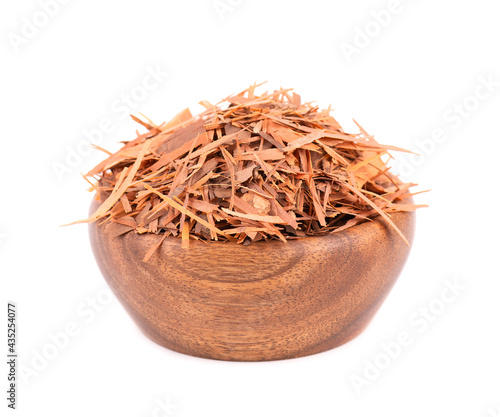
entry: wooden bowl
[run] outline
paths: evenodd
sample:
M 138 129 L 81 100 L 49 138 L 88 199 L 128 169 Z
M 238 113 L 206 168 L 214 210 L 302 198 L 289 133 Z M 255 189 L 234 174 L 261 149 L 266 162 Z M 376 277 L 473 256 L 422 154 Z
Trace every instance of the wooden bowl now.
M 236 361 L 265 361 L 300 357 L 332 349 L 351 340 L 365 328 L 388 294 L 404 265 L 410 249 L 396 233 L 378 216 L 373 221 L 360 224 L 341 232 L 319 237 L 309 237 L 284 243 L 279 241 L 256 242 L 246 246 L 229 243 L 192 241 L 188 249 L 181 248 L 181 238 L 167 238 L 159 249 L 146 264 L 142 260 L 148 249 L 158 241 L 159 236 L 132 232 L 118 237 L 113 237 L 106 225 L 90 224 L 90 239 L 96 260 L 106 280 L 119 300 L 145 334 L 156 343 L 178 352 L 205 358 Z M 410 242 L 414 237 L 415 213 L 394 213 L 391 217 Z M 90 210 L 95 211 L 99 204 L 95 200 Z

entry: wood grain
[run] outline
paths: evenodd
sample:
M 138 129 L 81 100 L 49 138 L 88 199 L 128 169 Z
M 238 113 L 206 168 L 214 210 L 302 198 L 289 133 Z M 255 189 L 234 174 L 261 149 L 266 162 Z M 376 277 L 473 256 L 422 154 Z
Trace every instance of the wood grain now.
M 341 232 L 321 237 L 310 237 L 285 243 L 278 241 L 252 243 L 248 246 L 216 242 L 207 243 L 192 241 L 188 249 L 181 248 L 181 238 L 167 238 L 148 263 L 142 262 L 144 253 L 161 238 L 155 235 L 129 233 L 116 237 L 111 234 L 107 225 L 90 224 L 89 233 L 94 255 L 105 278 L 115 294 L 142 331 L 155 342 L 172 350 L 199 357 L 237 361 L 265 361 L 300 357 L 328 350 L 347 342 L 356 336 L 365 328 L 388 294 L 402 270 L 410 249 L 384 221 L 377 217 L 373 222 L 366 222 Z M 409 240 L 413 241 L 415 213 L 394 213 L 391 218 Z M 92 213 L 99 205 L 95 200 L 91 208 Z

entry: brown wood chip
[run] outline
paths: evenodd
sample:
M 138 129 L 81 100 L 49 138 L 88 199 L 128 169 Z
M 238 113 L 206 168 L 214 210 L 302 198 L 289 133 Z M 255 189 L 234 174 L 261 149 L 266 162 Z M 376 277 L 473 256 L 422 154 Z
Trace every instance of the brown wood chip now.
M 232 241 L 242 243 L 265 239 L 294 239 L 344 230 L 370 218 L 379 215 L 406 240 L 391 219 L 389 213 L 414 210 L 422 206 L 401 202 L 412 193 L 408 189 L 416 184 L 406 184 L 390 172 L 381 157 L 393 150 L 405 151 L 399 148 L 380 144 L 359 126 L 360 133 L 346 133 L 328 110 L 321 110 L 308 103 L 303 103 L 300 96 L 288 88 L 258 95 L 254 85 L 240 93 L 229 97 L 217 105 L 201 102 L 206 110 L 194 117 L 188 109 L 179 113 L 169 122 L 156 126 L 153 122 L 134 119 L 148 130 L 123 146 L 118 152 L 111 154 L 86 175 L 98 181 L 91 187 L 102 199 L 102 205 L 89 218 L 75 223 L 111 220 L 107 225 L 116 236 L 130 232 L 159 234 L 159 241 L 143 256 L 146 262 L 161 245 L 166 236 L 181 236 L 183 247 L 187 247 L 192 239 Z

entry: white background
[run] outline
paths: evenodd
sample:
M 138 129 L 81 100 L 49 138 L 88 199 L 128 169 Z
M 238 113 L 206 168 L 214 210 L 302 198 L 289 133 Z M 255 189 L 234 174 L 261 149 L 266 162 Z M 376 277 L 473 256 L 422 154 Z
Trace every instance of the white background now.
M 0 235 L 1 278 L 0 351 L 6 353 L 6 301 L 17 302 L 19 367 L 18 410 L 11 414 L 6 406 L 7 366 L 1 366 L 1 415 L 38 416 L 373 416 L 455 416 L 492 417 L 500 415 L 499 267 L 498 172 L 500 130 L 498 120 L 500 101 L 499 9 L 497 1 L 401 0 L 399 4 L 386 1 L 166 1 L 70 0 L 47 16 L 37 0 L 1 3 L 1 197 Z M 417 238 L 403 274 L 365 333 L 340 348 L 306 358 L 268 363 L 229 363 L 193 358 L 161 348 L 144 337 L 108 290 L 91 254 L 85 225 L 62 228 L 57 226 L 86 217 L 91 197 L 80 174 L 90 169 L 105 156 L 98 151 L 86 152 L 84 131 L 91 132 L 103 147 L 115 152 L 119 141 L 132 139 L 138 126 L 123 113 L 122 95 L 135 91 L 137 99 L 126 111 L 144 114 L 159 124 L 187 106 L 199 112 L 198 101 L 205 99 L 214 102 L 253 83 L 267 80 L 269 88 L 292 87 L 306 100 L 339 109 L 334 114 L 351 129 L 351 115 L 381 142 L 419 151 L 421 157 L 394 163 L 407 179 L 420 183 L 418 190 L 433 189 L 416 199 L 431 206 L 418 212 Z M 403 331 L 413 340 L 387 361 L 382 344 L 395 344 Z M 163 74 L 145 95 L 140 94 L 145 76 L 157 67 Z M 457 297 L 445 304 L 441 299 L 442 290 L 456 280 L 460 285 Z M 359 390 L 353 381 L 368 372 L 371 379 Z M 100 137 L 95 130 L 104 122 L 114 129 Z M 423 320 L 420 308 L 430 307 L 434 314 Z M 59 337 L 60 348 L 54 348 L 52 337 Z M 490 91 L 480 85 L 490 78 Z M 436 141 L 439 129 L 447 136 Z M 62 336 L 69 326 L 72 336 Z

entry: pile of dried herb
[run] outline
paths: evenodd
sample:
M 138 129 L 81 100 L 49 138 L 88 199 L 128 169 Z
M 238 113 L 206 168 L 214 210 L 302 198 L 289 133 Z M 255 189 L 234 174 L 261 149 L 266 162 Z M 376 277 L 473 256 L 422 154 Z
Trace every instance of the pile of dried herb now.
M 254 85 L 238 94 L 231 96 L 215 106 L 205 101 L 200 103 L 206 110 L 194 118 L 187 108 L 169 122 L 158 125 L 132 118 L 148 129 L 147 133 L 140 134 L 85 175 L 98 181 L 91 188 L 102 202 L 97 211 L 83 222 L 109 221 L 116 236 L 129 232 L 158 234 L 164 236 L 181 236 L 183 246 L 188 246 L 190 239 L 231 241 L 245 244 L 255 241 L 273 239 L 287 240 L 344 230 L 377 215 L 381 216 L 407 241 L 390 218 L 391 212 L 415 210 L 418 206 L 402 202 L 410 195 L 409 188 L 415 184 L 404 183 L 391 173 L 380 157 L 392 150 L 405 150 L 378 143 L 360 127 L 360 134 L 346 133 L 330 113 L 330 109 L 322 110 L 309 103 L 302 103 L 299 95 L 288 89 L 256 95 Z M 163 240 L 146 254 L 146 261 Z

